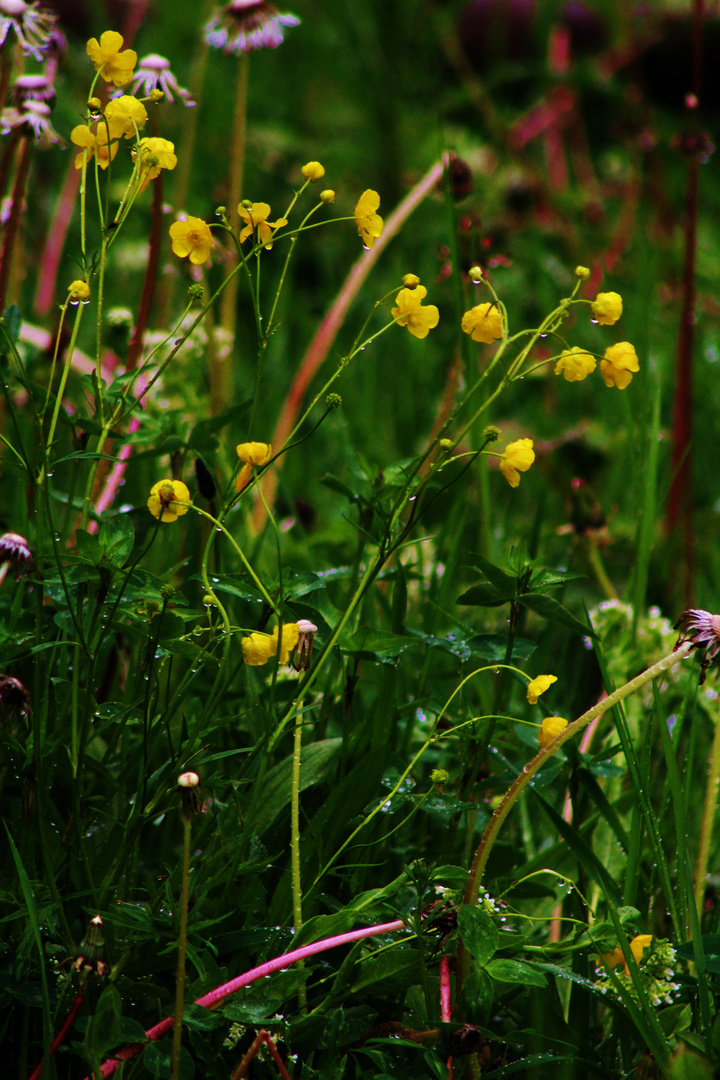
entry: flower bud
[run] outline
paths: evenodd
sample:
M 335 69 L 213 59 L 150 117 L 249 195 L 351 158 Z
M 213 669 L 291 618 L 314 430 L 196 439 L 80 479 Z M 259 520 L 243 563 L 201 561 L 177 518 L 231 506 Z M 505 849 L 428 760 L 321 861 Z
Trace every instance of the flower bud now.
M 321 178 L 325 175 L 325 169 L 318 161 L 311 161 L 304 165 L 301 170 L 303 177 L 313 183 L 317 182 Z
M 204 813 L 206 808 L 203 801 L 200 790 L 201 784 L 198 774 L 192 771 L 188 771 L 179 775 L 177 779 L 178 792 L 181 798 L 183 816 L 188 817 L 192 814 Z
M 483 272 L 481 267 L 475 265 L 468 270 L 468 275 L 471 281 L 476 284 L 480 283 L 483 279 Z
M 87 283 L 82 280 L 75 280 L 68 286 L 69 300 L 71 304 L 76 305 L 81 302 L 88 303 L 90 296 L 90 289 Z
M 590 271 L 587 267 L 581 266 L 577 266 L 574 272 L 576 277 L 582 280 L 587 280 L 590 276 Z
M 329 393 L 326 397 L 325 402 L 326 406 L 331 409 L 339 408 L 342 404 L 342 399 L 341 395 L 334 393 Z
M 334 203 L 335 199 L 335 191 L 332 189 L 324 189 L 320 194 L 320 200 L 324 203 L 328 205 Z
M 405 274 L 402 279 L 402 284 L 407 288 L 413 289 L 417 287 L 420 283 L 420 279 L 417 275 L 413 274 Z

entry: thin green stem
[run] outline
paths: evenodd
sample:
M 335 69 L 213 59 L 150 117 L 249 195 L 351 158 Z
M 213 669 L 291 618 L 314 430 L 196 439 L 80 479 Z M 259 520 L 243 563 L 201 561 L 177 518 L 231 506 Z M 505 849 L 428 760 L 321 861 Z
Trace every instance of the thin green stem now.
M 700 836 L 694 880 L 694 897 L 699 920 L 702 916 L 707 879 L 707 872 L 711 840 L 718 800 L 718 792 L 720 788 L 720 715 L 716 713 L 714 720 L 714 734 L 710 762 L 707 777 L 704 806 L 701 823 Z
M 180 1069 L 180 1060 L 184 1004 L 189 896 L 190 853 L 191 843 L 191 818 L 189 812 L 183 812 L 182 818 L 183 828 L 183 839 L 181 888 L 176 983 L 173 1036 L 170 1069 L 170 1080 L 178 1080 Z

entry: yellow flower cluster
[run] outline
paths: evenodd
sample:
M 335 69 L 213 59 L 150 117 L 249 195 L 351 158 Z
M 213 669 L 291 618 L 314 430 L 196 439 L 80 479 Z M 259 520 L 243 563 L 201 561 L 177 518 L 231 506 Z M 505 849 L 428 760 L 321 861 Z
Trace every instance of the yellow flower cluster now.
M 279 630 L 277 626 L 270 635 L 256 631 L 242 639 L 242 646 L 244 662 L 250 666 L 262 666 L 278 653 Z M 282 634 L 279 660 L 282 665 L 288 663 L 291 653 L 297 645 L 299 636 L 299 627 L 297 623 L 284 623 L 282 627 Z
M 607 386 L 625 389 L 632 380 L 632 374 L 639 372 L 639 362 L 634 346 L 628 342 L 621 342 L 607 348 L 600 362 L 600 371 Z M 582 381 L 595 370 L 597 363 L 596 358 L 587 351 L 575 346 L 562 352 L 555 365 L 555 374 L 562 374 L 567 382 Z M 600 325 L 613 325 L 620 319 L 623 309 L 622 297 L 616 292 L 598 293 L 591 305 L 593 321 Z

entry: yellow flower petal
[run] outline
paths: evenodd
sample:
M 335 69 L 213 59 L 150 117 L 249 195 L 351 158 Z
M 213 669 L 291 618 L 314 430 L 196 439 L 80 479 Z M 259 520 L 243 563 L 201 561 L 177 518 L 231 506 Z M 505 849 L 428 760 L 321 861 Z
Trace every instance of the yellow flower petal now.
M 535 454 L 533 448 L 533 440 L 525 438 L 508 444 L 499 465 L 500 469 L 510 486 L 515 488 L 519 485 L 520 477 L 519 473 L 529 470 L 535 459 Z
M 355 208 L 354 215 L 359 234 L 363 242 L 364 247 L 368 250 L 372 248 L 375 240 L 381 235 L 384 227 L 383 219 L 376 212 L 380 204 L 380 195 L 372 189 L 367 189 L 361 196 Z
M 489 302 L 475 306 L 464 314 L 461 321 L 461 327 L 464 332 L 471 335 L 473 340 L 489 344 L 503 336 L 503 325 L 501 313 L 495 304 Z
M 622 297 L 617 292 L 608 292 L 606 293 L 599 293 L 596 298 L 591 304 L 594 321 L 601 325 L 614 325 L 622 315 L 623 307 Z
M 555 375 L 563 374 L 566 381 L 572 382 L 584 380 L 588 374 L 592 373 L 596 367 L 596 360 L 594 356 L 578 347 L 573 347 L 562 352 L 555 366 Z
M 153 486 L 147 504 L 151 513 L 163 522 L 171 522 L 188 512 L 191 502 L 190 491 L 182 481 L 166 479 L 160 481 Z
M 557 677 L 550 675 L 539 675 L 529 682 L 527 688 L 527 699 L 530 704 L 536 704 L 539 696 L 547 690 L 553 683 L 557 681 Z
M 544 718 L 541 725 L 538 736 L 540 747 L 544 748 L 554 741 L 557 736 L 568 726 L 568 721 L 561 717 L 555 716 Z

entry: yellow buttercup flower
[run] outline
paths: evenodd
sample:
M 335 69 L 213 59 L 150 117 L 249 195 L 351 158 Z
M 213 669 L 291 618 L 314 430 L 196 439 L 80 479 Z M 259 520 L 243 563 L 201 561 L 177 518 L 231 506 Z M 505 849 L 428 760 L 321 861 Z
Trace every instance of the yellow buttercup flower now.
M 110 101 L 107 105 L 105 111 L 105 118 L 110 130 L 111 138 L 116 139 L 123 136 L 127 139 L 134 138 L 139 130 L 143 129 L 147 121 L 147 112 L 144 104 L 135 97 L 130 95 L 125 95 Z
M 203 265 L 209 258 L 210 252 L 214 245 L 214 240 L 208 225 L 204 220 L 189 216 L 184 220 L 175 222 L 170 226 L 169 233 L 171 239 L 173 253 L 182 258 L 189 257 L 190 262 L 196 265 Z
M 121 35 L 114 31 L 106 31 L 101 35 L 100 42 L 94 37 L 87 42 L 86 50 L 88 55 L 94 64 L 96 70 L 104 81 L 111 82 L 118 87 L 127 84 L 132 78 L 134 68 L 137 62 L 137 53 L 131 49 L 122 51 L 123 39 Z
M 254 632 L 248 637 L 242 639 L 243 660 L 248 666 L 261 666 L 267 663 L 270 658 L 275 655 L 277 648 L 277 641 L 273 640 L 272 636 L 264 633 Z
M 68 288 L 69 300 L 71 304 L 76 305 L 81 302 L 86 303 L 90 297 L 90 289 L 87 283 L 83 280 L 74 280 Z
M 251 465 L 259 467 L 264 466 L 269 461 L 272 456 L 272 446 L 263 442 L 247 442 L 236 446 L 236 452 L 240 460 Z
M 622 297 L 617 292 L 608 292 L 606 293 L 599 293 L 596 298 L 591 304 L 594 321 L 601 325 L 613 325 L 621 318 L 623 307 Z
M 624 966 L 624 974 L 629 977 L 630 971 L 621 948 L 618 946 L 610 953 L 604 954 L 597 959 L 604 962 L 612 971 L 621 964 Z M 652 940 L 652 935 L 648 934 L 639 934 L 629 944 L 630 949 L 637 965 L 641 963 L 643 955 L 645 949 L 650 947 Z
M 108 147 L 108 131 L 106 126 L 103 124 L 98 126 L 96 134 L 86 125 L 78 125 L 72 130 L 70 138 L 75 145 L 81 148 L 81 152 L 76 155 L 74 165 L 76 170 L 82 168 L 84 158 L 89 162 L 94 154 L 97 158 L 97 162 L 102 169 L 107 169 L 110 162 L 115 158 L 118 148 L 118 142 L 113 140 Z
M 527 471 L 535 461 L 535 454 L 533 448 L 533 440 L 525 438 L 508 444 L 500 461 L 500 469 L 510 486 L 515 488 L 519 485 L 520 479 L 519 473 Z
M 281 218 L 274 222 L 267 221 L 272 208 L 266 202 L 253 203 L 248 207 L 241 203 L 237 209 L 239 216 L 246 224 L 239 235 L 239 239 L 242 244 L 256 229 L 258 239 L 268 251 L 273 247 L 273 232 L 288 224 L 287 219 Z
M 173 170 L 177 164 L 177 157 L 174 152 L 174 143 L 159 137 L 147 137 L 141 139 L 135 152 L 139 161 L 139 174 L 141 181 L 139 191 L 143 192 L 148 185 L 149 181 L 157 177 L 162 169 Z
M 297 623 L 284 623 L 282 629 L 282 639 L 279 657 L 280 664 L 285 664 L 289 662 L 289 655 L 294 650 L 299 638 L 299 627 Z M 273 631 L 272 635 L 275 645 L 276 652 L 279 638 L 279 630 L 277 626 Z
M 279 629 L 277 626 L 271 634 L 256 632 L 242 639 L 242 645 L 244 662 L 250 666 L 261 666 L 267 663 L 269 659 L 277 655 L 279 634 Z M 281 664 L 288 663 L 290 654 L 297 644 L 299 636 L 299 627 L 297 623 L 284 623 L 282 627 L 282 640 L 279 658 Z
M 152 514 L 163 522 L 172 522 L 189 511 L 191 501 L 189 489 L 182 481 L 166 479 L 157 483 L 152 487 L 150 496 L 147 503 L 148 508 Z
M 366 249 L 372 249 L 375 239 L 381 236 L 384 226 L 383 219 L 377 213 L 380 203 L 380 196 L 373 189 L 367 189 L 361 196 L 355 208 L 354 214 L 359 234 Z
M 554 741 L 557 736 L 561 734 L 568 725 L 568 721 L 561 717 L 554 716 L 544 718 L 540 727 L 538 736 L 540 747 L 544 748 Z
M 614 386 L 619 389 L 625 389 L 631 381 L 633 373 L 639 372 L 639 364 L 637 355 L 633 346 L 627 342 L 621 342 L 609 347 L 605 350 L 604 357 L 600 362 L 600 370 L 607 387 Z
M 473 340 L 489 344 L 503 336 L 503 327 L 502 316 L 496 305 L 490 302 L 474 306 L 462 316 L 461 327 L 464 332 L 471 335 Z
M 563 374 L 566 381 L 572 382 L 584 380 L 588 374 L 592 373 L 596 367 L 596 358 L 586 351 L 576 346 L 562 352 L 555 366 L 555 375 Z
M 261 467 L 267 464 L 272 456 L 272 445 L 261 442 L 247 442 L 236 446 L 236 451 L 240 459 L 244 464 L 237 477 L 235 486 L 238 493 L 244 489 L 251 479 L 253 466 Z
M 301 170 L 303 177 L 313 183 L 315 183 L 325 175 L 325 169 L 318 161 L 311 161 L 304 165 Z
M 539 675 L 529 682 L 527 688 L 527 699 L 530 704 L 536 704 L 539 696 L 547 690 L 553 683 L 557 681 L 557 677 L 550 675 Z
M 398 325 L 405 326 L 412 335 L 421 339 L 426 337 L 430 329 L 438 325 L 439 317 L 439 311 L 436 305 L 428 305 L 422 308 L 422 301 L 427 294 L 427 288 L 418 285 L 413 288 L 403 288 L 396 297 L 396 307 L 392 308 L 392 315 Z

